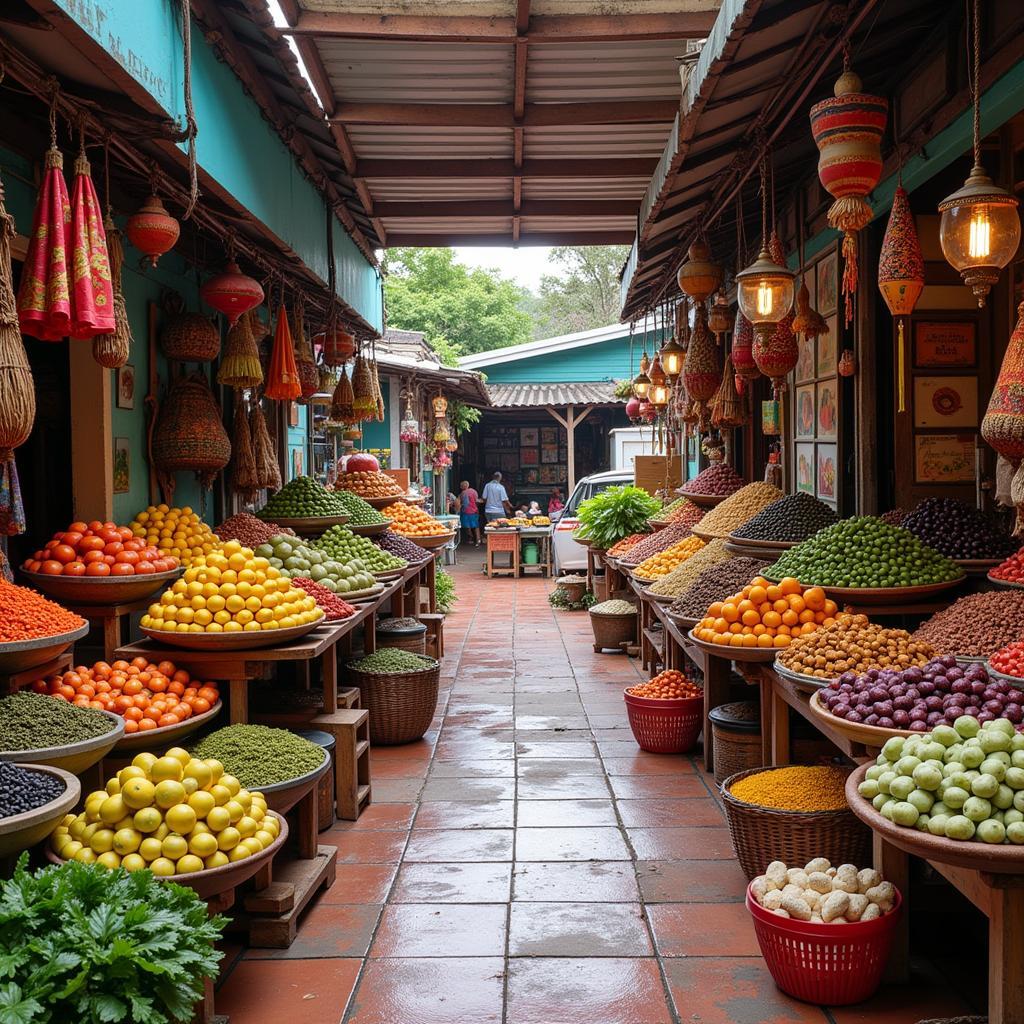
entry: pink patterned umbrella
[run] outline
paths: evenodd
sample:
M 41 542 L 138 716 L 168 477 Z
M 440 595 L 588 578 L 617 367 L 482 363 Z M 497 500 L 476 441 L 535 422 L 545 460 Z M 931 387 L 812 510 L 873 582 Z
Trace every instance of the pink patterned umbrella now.
M 115 315 L 109 256 L 100 205 L 90 173 L 90 166 L 83 151 L 75 161 L 75 178 L 71 212 L 70 248 L 72 255 L 71 290 L 72 319 L 70 333 L 72 338 L 84 340 L 114 331 Z

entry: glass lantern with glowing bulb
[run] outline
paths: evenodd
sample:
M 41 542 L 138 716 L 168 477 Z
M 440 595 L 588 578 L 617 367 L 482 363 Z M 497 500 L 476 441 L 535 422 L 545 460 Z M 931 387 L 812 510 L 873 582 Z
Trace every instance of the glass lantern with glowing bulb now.
M 766 248 L 762 249 L 756 261 L 736 276 L 738 303 L 742 312 L 751 322 L 757 336 L 768 335 L 793 307 L 795 287 L 795 275 L 793 271 L 774 262 Z
M 647 397 L 652 406 L 659 411 L 667 406 L 671 395 L 671 390 L 667 380 L 666 374 L 662 367 L 659 354 L 656 354 L 652 362 L 649 373 L 650 385 Z
M 669 337 L 658 353 L 658 358 L 665 375 L 670 383 L 674 383 L 682 370 L 685 353 L 684 349 L 680 346 L 674 337 Z
M 643 400 L 647 397 L 651 383 L 648 373 L 650 366 L 650 359 L 645 351 L 641 358 L 639 372 L 633 380 L 632 385 L 633 394 L 639 399 Z
M 439 395 L 432 399 L 433 412 L 435 419 L 441 419 L 446 415 L 448 403 L 447 399 L 443 395 Z

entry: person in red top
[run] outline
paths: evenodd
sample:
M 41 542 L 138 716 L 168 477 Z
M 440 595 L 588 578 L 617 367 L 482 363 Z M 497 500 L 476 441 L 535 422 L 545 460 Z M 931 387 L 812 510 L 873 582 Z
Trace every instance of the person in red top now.
M 476 547 L 481 546 L 482 538 L 479 523 L 479 496 L 475 489 L 471 487 L 468 481 L 461 481 L 460 486 L 459 505 L 460 519 L 462 527 L 467 530 L 467 535 L 473 538 Z
M 563 510 L 563 503 L 560 488 L 554 487 L 550 495 L 548 505 L 548 515 L 550 516 L 554 513 Z

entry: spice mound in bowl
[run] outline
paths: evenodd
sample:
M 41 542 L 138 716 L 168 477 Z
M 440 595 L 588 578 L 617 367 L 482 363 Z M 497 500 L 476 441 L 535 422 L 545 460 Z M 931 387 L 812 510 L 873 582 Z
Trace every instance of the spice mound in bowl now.
M 257 788 L 289 781 L 311 772 L 323 764 L 324 758 L 323 748 L 287 730 L 255 725 L 236 724 L 211 733 L 198 742 L 192 749 L 193 757 L 203 760 L 214 759 L 222 764 L 225 770 L 247 788 Z
M 848 772 L 833 766 L 789 766 L 760 772 L 736 780 L 729 788 L 729 793 L 739 801 L 757 806 L 781 810 L 808 812 L 841 810 L 847 807 L 845 788 Z
M 66 788 L 62 779 L 52 774 L 33 770 L 9 763 L 0 761 L 0 820 L 34 810 L 60 797 Z
M 62 747 L 103 736 L 118 727 L 117 722 L 101 710 L 74 706 L 63 699 L 57 700 L 50 696 L 26 691 L 22 691 L 0 699 L 0 752 L 6 753 Z
M 707 495 L 729 495 L 737 491 L 744 486 L 744 481 L 735 471 L 732 467 L 724 463 L 716 463 L 709 466 L 691 480 L 682 485 L 680 491 L 684 494 Z
M 925 621 L 913 634 L 915 639 L 928 643 L 938 652 L 965 658 L 986 659 L 1006 645 L 1024 637 L 1024 590 L 996 590 L 966 595 Z
M 801 542 L 812 536 L 820 530 L 837 522 L 839 518 L 833 509 L 817 498 L 802 492 L 780 498 L 767 506 L 745 523 L 732 531 L 732 536 L 743 540 L 777 542 Z
M 717 537 L 725 537 L 783 496 L 781 491 L 772 485 L 764 482 L 756 482 L 747 485 L 736 491 L 702 518 L 698 528 L 701 533 Z
M 901 527 L 911 532 L 924 543 L 950 558 L 966 560 L 979 560 L 1005 558 L 1017 549 L 1017 543 L 994 516 L 956 499 L 935 497 L 926 499 L 918 504 L 913 511 L 902 520 Z

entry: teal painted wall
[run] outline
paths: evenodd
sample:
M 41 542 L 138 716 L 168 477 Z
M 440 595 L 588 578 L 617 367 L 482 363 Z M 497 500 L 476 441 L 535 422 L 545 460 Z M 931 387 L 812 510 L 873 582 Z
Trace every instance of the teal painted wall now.
M 486 366 L 475 367 L 486 374 L 488 383 L 525 383 L 586 382 L 624 379 L 636 373 L 643 348 L 643 336 L 634 336 L 631 368 L 630 347 L 628 332 L 621 337 L 588 346 Z M 652 333 L 649 337 L 648 352 L 653 351 L 654 342 L 660 338 L 660 330 L 657 336 Z
M 328 279 L 324 202 L 227 65 L 219 62 L 194 21 L 192 28 L 192 80 L 194 105 L 199 129 L 196 149 L 200 166 L 293 249 L 310 268 L 324 280 Z M 73 19 L 158 101 L 167 113 L 184 123 L 182 42 L 174 12 L 178 5 L 167 0 L 54 0 Z M 377 329 L 381 326 L 381 288 L 377 270 L 369 264 L 338 222 L 333 222 L 338 294 Z
M 383 422 L 371 421 L 363 425 L 363 439 L 361 445 L 362 450 L 379 449 L 388 449 L 392 448 L 390 432 L 390 387 L 387 386 L 386 381 L 382 381 L 382 388 L 385 410 Z
M 294 473 L 295 464 L 295 452 L 302 452 L 301 461 L 302 475 L 311 475 L 312 471 L 309 448 L 307 441 L 307 427 L 309 411 L 306 406 L 298 405 L 298 425 L 287 427 L 287 443 L 288 451 L 285 478 L 285 483 L 299 474 Z

